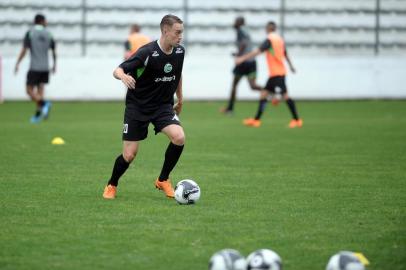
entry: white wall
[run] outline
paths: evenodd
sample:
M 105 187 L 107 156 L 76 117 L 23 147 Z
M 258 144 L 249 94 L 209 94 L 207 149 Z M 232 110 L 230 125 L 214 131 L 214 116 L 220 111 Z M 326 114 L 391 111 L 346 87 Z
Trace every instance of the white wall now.
M 363 98 L 406 98 L 406 62 L 405 56 L 355 56 L 304 56 L 291 55 L 297 70 L 297 74 L 289 74 L 287 83 L 291 96 L 300 99 L 340 99 Z M 58 59 L 58 69 L 56 74 L 52 76 L 49 84 L 46 89 L 46 96 L 51 99 L 58 100 L 119 100 L 124 98 L 125 90 L 121 83 L 112 77 L 112 71 L 120 62 L 121 58 L 99 57 L 90 57 L 62 58 Z M 186 57 L 184 69 L 184 95 L 186 99 L 224 99 L 228 98 L 232 77 L 231 69 L 234 63 L 229 51 L 222 53 L 200 53 L 204 50 L 190 50 Z M 23 61 L 18 75 L 12 74 L 16 58 L 4 58 L 2 76 L 2 95 L 5 100 L 28 100 L 25 91 L 25 78 L 28 67 L 28 57 Z M 258 94 L 249 90 L 248 83 L 244 79 L 238 90 L 238 99 L 256 99 Z M 258 59 L 258 82 L 264 86 L 267 78 L 265 58 L 261 55 Z

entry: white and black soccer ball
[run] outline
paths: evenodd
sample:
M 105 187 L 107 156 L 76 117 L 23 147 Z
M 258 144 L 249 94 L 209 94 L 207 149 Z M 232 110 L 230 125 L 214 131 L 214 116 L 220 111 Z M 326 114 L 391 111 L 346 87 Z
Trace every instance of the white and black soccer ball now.
M 365 266 L 359 257 L 358 258 L 354 252 L 346 251 L 341 251 L 331 257 L 326 267 L 326 270 L 364 270 Z
M 199 200 L 201 193 L 199 185 L 194 181 L 189 179 L 179 181 L 175 187 L 175 200 L 180 204 L 193 204 L 197 202 Z
M 282 261 L 279 255 L 275 252 L 269 249 L 260 249 L 251 253 L 247 258 L 247 270 L 282 270 Z
M 209 262 L 209 270 L 246 270 L 246 261 L 244 257 L 236 250 L 232 249 L 223 249 L 223 250 L 216 252 L 211 258 Z

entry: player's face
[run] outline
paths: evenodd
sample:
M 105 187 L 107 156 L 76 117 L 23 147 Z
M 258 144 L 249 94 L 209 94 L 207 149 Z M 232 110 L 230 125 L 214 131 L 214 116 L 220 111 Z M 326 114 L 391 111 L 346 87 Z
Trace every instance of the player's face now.
M 183 24 L 177 23 L 176 23 L 171 26 L 173 27 L 168 27 L 166 33 L 166 38 L 171 45 L 172 46 L 174 46 L 179 45 L 182 39 L 183 33 L 184 27 L 183 29 Z

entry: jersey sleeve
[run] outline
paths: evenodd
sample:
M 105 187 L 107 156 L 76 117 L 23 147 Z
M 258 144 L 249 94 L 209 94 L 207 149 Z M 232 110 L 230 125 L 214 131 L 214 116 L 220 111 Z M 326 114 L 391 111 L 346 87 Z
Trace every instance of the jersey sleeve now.
M 272 47 L 272 45 L 269 39 L 266 39 L 260 46 L 259 48 L 261 52 L 263 52 L 267 50 Z
M 125 73 L 128 73 L 137 69 L 141 67 L 144 67 L 149 54 L 149 51 L 147 47 L 141 47 L 138 51 L 127 60 L 120 64 L 119 67 L 123 69 Z
M 30 34 L 29 31 L 27 31 L 24 37 L 23 42 L 23 47 L 26 48 L 30 48 L 31 44 L 30 38 Z

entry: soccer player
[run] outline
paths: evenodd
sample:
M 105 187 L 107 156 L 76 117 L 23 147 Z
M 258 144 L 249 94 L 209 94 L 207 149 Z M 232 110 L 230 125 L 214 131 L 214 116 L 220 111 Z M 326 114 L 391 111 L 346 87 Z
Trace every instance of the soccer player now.
M 236 96 L 237 86 L 242 77 L 247 76 L 248 81 L 251 89 L 260 91 L 262 88 L 256 84 L 256 62 L 254 58 L 250 58 L 239 64 L 234 67 L 233 73 L 234 75 L 230 96 L 227 107 L 222 108 L 222 112 L 226 114 L 230 114 L 233 112 L 235 100 Z M 237 17 L 235 21 L 234 25 L 237 35 L 237 39 L 236 41 L 238 52 L 232 55 L 237 56 L 241 56 L 250 52 L 254 49 L 253 48 L 250 36 L 245 25 L 245 21 L 244 17 Z
M 294 101 L 289 97 L 285 81 L 286 71 L 284 61 L 286 60 L 291 71 L 295 74 L 295 69 L 292 64 L 287 52 L 283 38 L 275 32 L 276 30 L 276 26 L 275 22 L 269 22 L 266 27 L 268 35 L 267 39 L 260 45 L 260 47 L 245 55 L 236 58 L 236 64 L 241 63 L 266 51 L 266 56 L 269 72 L 269 78 L 264 90 L 261 91 L 258 110 L 255 118 L 251 118 L 245 119 L 243 123 L 248 126 L 255 127 L 259 127 L 261 123 L 260 119 L 265 108 L 268 96 L 272 95 L 272 104 L 277 105 L 278 101 L 276 97 L 276 90 L 278 87 L 292 115 L 292 119 L 289 124 L 290 128 L 302 127 L 303 123 L 303 120 L 299 118 Z
M 130 35 L 129 35 L 127 40 L 124 45 L 125 47 L 125 53 L 124 60 L 126 60 L 131 57 L 131 55 L 135 53 L 139 48 L 148 43 L 152 40 L 147 36 L 141 33 L 140 34 L 141 27 L 137 24 L 133 24 L 131 27 L 130 31 Z
M 49 82 L 49 67 L 48 52 L 50 48 L 52 50 L 53 62 L 52 72 L 56 73 L 56 51 L 55 42 L 50 32 L 46 29 L 47 23 L 45 16 L 41 14 L 37 14 L 34 19 L 34 25 L 26 34 L 24 38 L 22 50 L 20 52 L 15 67 L 15 74 L 18 73 L 20 63 L 29 48 L 31 58 L 29 70 L 27 74 L 26 91 L 30 97 L 36 104 L 36 112 L 31 118 L 31 123 L 38 123 L 43 119 L 47 119 L 50 111 L 51 105 L 49 101 L 44 100 L 44 85 Z
M 165 153 L 165 158 L 161 172 L 155 183 L 156 188 L 164 191 L 165 195 L 170 198 L 174 198 L 174 191 L 169 179 L 169 175 L 177 163 L 184 147 L 185 139 L 185 134 L 178 117 L 182 109 L 183 100 L 182 89 L 182 72 L 185 50 L 180 44 L 183 32 L 183 21 L 175 15 L 165 15 L 160 24 L 161 34 L 160 38 L 143 46 L 133 55 L 115 69 L 113 74 L 115 78 L 122 81 L 128 89 L 126 97 L 126 105 L 124 117 L 123 140 L 123 151 L 116 159 L 110 180 L 104 190 L 103 197 L 107 199 L 115 199 L 119 178 L 123 175 L 137 154 L 140 142 L 147 137 L 149 123 L 154 125 L 156 134 L 162 132 L 168 137 L 170 141 Z M 174 105 L 174 93 L 177 97 L 177 103 Z

